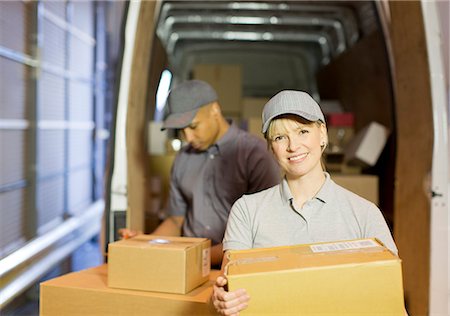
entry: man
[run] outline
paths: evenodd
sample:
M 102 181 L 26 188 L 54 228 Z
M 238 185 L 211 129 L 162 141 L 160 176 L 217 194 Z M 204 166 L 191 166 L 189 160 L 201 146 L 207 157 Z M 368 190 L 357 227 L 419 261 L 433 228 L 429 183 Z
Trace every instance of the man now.
M 206 237 L 212 240 L 211 261 L 212 266 L 219 266 L 222 260 L 222 241 L 229 212 L 233 203 L 244 194 L 254 193 L 278 184 L 281 178 L 278 165 L 268 151 L 263 140 L 240 129 L 226 120 L 222 114 L 217 95 L 213 88 L 205 82 L 197 80 L 190 80 L 180 84 L 170 91 L 166 105 L 166 114 L 162 129 L 178 129 L 188 144 L 180 150 L 175 159 L 171 172 L 169 200 L 169 217 L 157 227 L 153 234 L 172 236 Z

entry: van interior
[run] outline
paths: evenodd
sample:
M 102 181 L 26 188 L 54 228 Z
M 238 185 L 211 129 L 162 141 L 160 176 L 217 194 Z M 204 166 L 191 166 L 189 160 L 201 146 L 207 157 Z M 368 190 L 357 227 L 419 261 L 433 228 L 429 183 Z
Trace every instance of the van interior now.
M 430 177 L 433 135 L 429 125 L 432 120 L 431 98 L 423 25 L 416 21 L 422 19 L 422 10 L 419 2 L 341 1 L 163 1 L 159 2 L 142 2 L 134 24 L 136 32 L 128 103 L 140 105 L 128 108 L 126 132 L 127 146 L 128 205 L 126 210 L 114 207 L 114 197 L 109 201 L 110 213 L 107 223 L 109 240 L 117 238 L 114 234 L 121 225 L 150 232 L 164 216 L 168 177 L 178 135 L 159 133 L 165 103 L 158 98 L 182 80 L 197 79 L 208 81 L 216 87 L 224 115 L 243 128 L 259 134 L 261 108 L 268 99 L 282 89 L 306 90 L 318 101 L 327 116 L 330 142 L 326 155 L 327 170 L 334 176 L 376 178 L 374 202 L 379 206 L 393 233 L 402 260 L 406 306 L 412 314 L 425 315 L 429 306 L 430 230 L 430 201 L 432 193 L 426 184 Z M 364 138 L 374 126 L 381 127 L 381 133 L 370 143 L 373 149 L 382 143 L 372 163 L 348 155 L 356 138 Z M 365 186 L 357 182 L 356 189 Z M 128 15 L 133 10 L 129 4 Z

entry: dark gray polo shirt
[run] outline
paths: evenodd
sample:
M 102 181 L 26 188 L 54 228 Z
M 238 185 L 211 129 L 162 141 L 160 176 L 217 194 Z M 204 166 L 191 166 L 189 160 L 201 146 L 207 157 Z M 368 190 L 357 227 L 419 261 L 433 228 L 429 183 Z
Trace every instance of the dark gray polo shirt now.
M 169 208 L 169 214 L 176 216 L 185 216 L 183 227 L 183 236 L 211 238 L 213 245 L 222 242 L 223 237 L 229 212 L 234 202 L 244 194 L 254 193 L 273 186 L 279 183 L 281 179 L 279 167 L 263 140 L 240 129 L 232 124 L 226 134 L 215 144 L 206 151 L 199 151 L 189 146 L 182 149 L 178 154 L 174 162 L 171 173 Z
M 288 183 L 285 179 L 277 186 L 252 195 L 246 195 L 241 198 L 233 205 L 228 222 L 223 243 L 224 250 L 233 250 L 291 245 L 366 238 L 377 238 L 388 248 L 396 254 L 397 249 L 383 215 L 376 205 L 338 185 L 330 179 L 329 173 L 325 173 L 326 179 L 322 187 L 314 198 L 308 201 L 300 208 L 295 205 Z

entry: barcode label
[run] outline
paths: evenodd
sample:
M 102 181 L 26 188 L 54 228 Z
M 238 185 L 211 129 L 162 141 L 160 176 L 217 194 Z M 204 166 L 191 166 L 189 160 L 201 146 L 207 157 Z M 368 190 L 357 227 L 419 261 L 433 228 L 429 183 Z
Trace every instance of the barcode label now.
M 376 247 L 381 246 L 373 240 L 371 239 L 367 239 L 365 240 L 360 240 L 340 242 L 329 243 L 325 244 L 313 245 L 310 246 L 311 250 L 316 253 L 319 252 L 326 252 L 346 250 L 353 249 L 365 248 Z
M 211 256 L 210 252 L 210 248 L 204 248 L 202 254 L 202 276 L 204 277 L 210 274 Z

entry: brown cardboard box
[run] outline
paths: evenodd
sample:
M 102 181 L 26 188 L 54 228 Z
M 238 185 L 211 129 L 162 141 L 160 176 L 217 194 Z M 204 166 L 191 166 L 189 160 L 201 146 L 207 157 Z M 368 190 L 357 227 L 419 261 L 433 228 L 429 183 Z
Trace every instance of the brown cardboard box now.
M 211 272 L 209 281 L 187 294 L 172 294 L 108 288 L 107 283 L 107 264 L 94 268 L 72 273 L 44 282 L 40 284 L 40 316 L 69 316 L 92 315 L 100 316 L 123 315 L 131 316 L 136 315 L 213 315 L 207 302 L 212 292 L 212 285 L 219 273 L 216 269 Z
M 359 240 L 258 249 L 230 252 L 230 261 L 226 270 L 230 290 L 245 288 L 251 297 L 248 308 L 240 314 L 245 315 L 346 315 L 404 315 L 403 289 L 400 259 L 374 239 Z
M 243 128 L 249 132 L 249 133 L 259 137 L 265 140 L 264 136 L 261 131 L 262 127 L 262 119 L 258 117 L 251 117 L 243 120 Z
M 269 98 L 259 97 L 260 98 L 252 97 L 246 97 L 242 99 L 242 118 L 257 118 L 261 119 L 262 113 L 264 106 L 269 100 Z
M 159 155 L 149 155 L 148 158 L 150 169 L 152 175 L 160 177 L 161 181 L 161 194 L 162 204 L 164 204 L 169 194 L 170 173 L 176 154 L 172 152 L 171 154 Z
M 379 181 L 378 177 L 375 175 L 351 174 L 344 174 L 332 173 L 330 178 L 338 184 L 347 189 L 355 193 L 372 202 L 377 205 L 379 204 L 379 189 L 378 185 Z
M 224 114 L 226 116 L 239 116 L 241 111 L 242 85 L 242 73 L 240 65 L 224 64 L 199 64 L 193 67 L 193 78 L 208 82 L 216 91 Z
M 267 98 L 262 98 L 248 97 L 242 99 L 242 118 L 243 124 L 248 132 L 264 139 L 264 136 L 261 131 L 262 123 L 262 110 L 265 104 L 269 99 Z
M 108 287 L 142 290 L 184 294 L 207 281 L 210 273 L 210 251 L 211 243 L 209 239 L 203 238 L 173 237 L 166 237 L 150 235 L 139 235 L 132 238 L 110 243 L 108 247 Z

